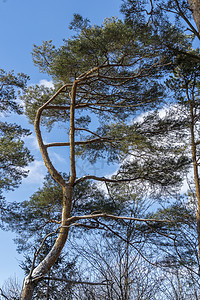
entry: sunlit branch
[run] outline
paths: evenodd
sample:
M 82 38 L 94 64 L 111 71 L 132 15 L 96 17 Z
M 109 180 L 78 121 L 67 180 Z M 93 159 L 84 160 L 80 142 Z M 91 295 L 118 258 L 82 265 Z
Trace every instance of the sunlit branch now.
M 53 109 L 64 110 L 69 110 L 70 108 L 70 106 L 62 106 L 56 105 L 53 105 L 45 107 L 45 109 L 50 109 L 55 110 Z
M 121 65 L 117 64 L 112 64 L 101 66 L 95 68 L 90 70 L 84 77 L 80 78 L 79 77 L 76 81 L 78 85 L 82 85 L 85 84 L 84 79 L 88 80 L 92 79 L 97 78 L 102 81 L 104 78 L 104 80 L 115 81 L 122 81 L 127 82 L 136 78 L 141 78 L 141 77 L 149 75 L 150 70 L 168 65 L 169 65 L 172 63 L 160 64 L 160 61 L 157 62 L 153 63 L 149 68 L 145 68 L 139 71 L 139 73 L 135 74 L 132 76 L 107 76 L 104 74 L 100 74 L 99 71 L 101 69 L 111 67 L 130 67 L 130 66 L 135 64 L 135 63 L 128 65 L 127 66 L 122 64 Z M 93 74 L 92 73 L 96 71 L 98 71 L 97 73 Z M 107 84 L 110 85 L 111 83 Z M 146 72 L 145 73 L 145 74 L 142 73 Z
M 84 104 L 83 103 L 83 107 L 87 106 L 93 108 L 90 106 L 100 106 L 105 107 L 120 108 L 125 108 L 136 107 L 146 103 L 149 103 L 147 102 L 143 102 L 138 104 L 133 105 L 129 104 L 131 105 L 124 105 L 112 104 L 96 103 L 92 103 Z M 81 107 L 82 105 L 82 104 L 80 105 Z M 150 104 L 150 101 L 149 102 Z
M 106 112 L 112 113 L 114 111 L 112 109 L 108 109 L 102 108 L 92 107 L 88 105 L 88 108 L 92 110 L 97 110 L 103 112 L 101 111 Z
M 60 228 L 59 226 L 55 231 L 50 233 L 45 236 L 39 248 L 35 251 L 33 261 L 32 260 L 32 265 L 30 271 L 28 275 L 28 278 L 31 278 L 35 265 L 35 263 L 36 259 L 39 254 L 39 253 L 42 249 L 47 238 L 52 235 L 56 233 L 57 233 L 57 232 Z M 33 279 L 35 280 L 38 278 Z
M 131 217 L 123 216 L 118 216 L 105 213 L 99 213 L 97 214 L 93 214 L 81 216 L 73 216 L 67 219 L 68 224 L 69 223 L 74 222 L 79 220 L 92 219 L 105 218 L 109 218 L 115 220 L 131 220 L 141 222 L 153 222 L 170 223 L 174 223 L 174 221 L 170 220 L 165 220 L 167 219 L 162 220 L 158 219 L 147 219 Z
M 73 143 L 76 145 L 85 145 L 98 142 L 99 143 L 104 142 L 108 142 L 112 143 L 116 141 L 115 140 L 107 138 L 106 138 L 100 137 L 102 138 L 98 138 L 84 141 L 78 141 Z M 70 146 L 70 143 L 68 142 L 64 143 L 66 142 L 54 142 L 56 143 L 51 143 L 44 145 L 46 148 L 52 147 L 69 146 Z
M 89 75 L 97 71 L 97 75 L 99 74 L 99 70 L 107 68 L 118 67 L 130 67 L 134 65 L 135 64 L 136 64 L 144 58 L 149 57 L 147 56 L 141 56 L 143 57 L 139 57 L 138 59 L 133 62 L 128 64 L 118 63 L 109 63 L 109 62 L 107 63 L 93 68 L 89 71 L 82 74 L 76 79 L 78 83 L 84 80 L 89 77 Z M 94 76 L 92 75 L 90 76 L 92 76 L 91 78 Z
M 66 183 L 64 179 L 60 174 L 55 168 L 52 163 L 47 152 L 47 150 L 43 142 L 42 136 L 40 128 L 40 122 L 42 114 L 44 110 L 50 103 L 54 101 L 57 96 L 63 91 L 67 89 L 67 87 L 71 87 L 71 84 L 65 84 L 47 101 L 38 109 L 36 115 L 34 125 L 37 138 L 41 153 L 46 166 L 53 178 L 63 187 L 67 184 Z

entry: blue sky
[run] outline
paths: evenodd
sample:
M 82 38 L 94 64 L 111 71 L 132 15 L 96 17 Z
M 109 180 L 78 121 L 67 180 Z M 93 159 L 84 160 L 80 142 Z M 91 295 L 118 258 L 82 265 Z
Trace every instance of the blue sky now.
M 121 4 L 121 0 L 103 0 L 99 1 L 89 0 L 78 0 L 74 1 L 64 0 L 0 0 L 0 28 L 1 33 L 0 62 L 0 68 L 4 69 L 8 71 L 13 70 L 16 72 L 24 72 L 30 76 L 32 84 L 38 83 L 42 80 L 46 81 L 50 80 L 46 75 L 39 73 L 38 69 L 33 65 L 31 54 L 33 44 L 40 45 L 43 40 L 52 40 L 58 47 L 62 42 L 63 38 L 69 37 L 71 33 L 68 28 L 68 26 L 73 17 L 73 13 L 78 13 L 91 20 L 91 24 L 101 24 L 106 17 L 116 16 L 120 16 L 119 9 Z M 26 139 L 27 144 L 35 157 L 35 162 L 29 167 L 30 171 L 30 176 L 24 180 L 20 188 L 11 193 L 5 195 L 8 201 L 22 201 L 27 199 L 41 184 L 43 176 L 47 173 L 43 164 L 34 134 L 33 135 Z M 0 238 L 1 242 L 0 253 L 0 286 L 8 277 L 16 275 L 19 279 L 23 279 L 23 273 L 18 265 L 19 261 L 22 257 L 16 251 L 16 247 L 13 242 L 14 234 L 0 231 Z M 33 130 L 33 128 L 24 117 L 10 117 L 8 121 L 21 123 L 24 127 Z M 58 163 L 63 164 L 63 158 L 57 153 L 52 153 L 53 160 Z M 80 173 L 89 168 L 86 161 L 83 164 L 78 166 Z M 103 171 L 104 167 L 104 161 L 98 166 L 98 170 Z M 93 173 L 97 172 L 97 169 L 93 168 Z

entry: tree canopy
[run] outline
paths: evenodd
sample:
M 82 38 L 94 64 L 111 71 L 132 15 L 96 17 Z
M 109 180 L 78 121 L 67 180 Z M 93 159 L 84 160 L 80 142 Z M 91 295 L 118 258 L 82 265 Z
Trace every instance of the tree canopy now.
M 192 2 L 178 1 L 147 1 L 124 0 L 121 8 L 126 20 L 114 18 L 106 19 L 101 26 L 91 25 L 89 21 L 76 13 L 70 26 L 74 33 L 72 37 L 64 40 L 62 45 L 57 48 L 52 41 L 46 41 L 40 46 L 35 45 L 32 53 L 34 63 L 41 71 L 51 76 L 54 84 L 52 88 L 35 85 L 29 86 L 21 98 L 24 102 L 26 116 L 34 126 L 43 159 L 51 177 L 46 177 L 43 188 L 36 192 L 29 201 L 12 204 L 9 209 L 10 214 L 4 218 L 20 235 L 18 242 L 20 251 L 27 251 L 32 240 L 37 245 L 32 264 L 28 255 L 27 259 L 29 267 L 24 281 L 21 299 L 31 299 L 37 286 L 44 280 L 52 280 L 46 275 L 57 271 L 56 262 L 71 235 L 76 235 L 79 227 L 86 232 L 95 229 L 97 234 L 107 238 L 104 243 L 111 248 L 111 240 L 118 237 L 120 242 L 115 240 L 112 250 L 117 254 L 121 264 L 123 260 L 135 261 L 138 254 L 146 262 L 155 266 L 159 264 L 177 271 L 177 266 L 184 267 L 195 276 L 190 276 L 191 280 L 198 277 L 200 250 L 200 202 L 199 165 L 199 49 L 194 46 L 199 37 L 198 19 Z M 77 158 L 87 158 L 92 164 L 105 157 L 108 163 L 118 163 L 119 169 L 113 176 L 105 177 L 98 174 L 86 174 L 82 176 L 77 172 Z M 65 176 L 53 163 L 48 150 L 53 147 L 68 147 L 70 154 L 70 164 Z M 59 121 L 69 133 L 63 142 L 44 143 L 41 125 L 49 131 Z M 127 266 L 120 279 L 124 281 L 124 289 L 120 289 L 115 280 L 96 276 L 100 279 L 104 278 L 108 287 L 107 293 L 122 293 L 122 299 L 128 299 L 131 294 L 127 292 Z M 180 196 L 181 188 L 192 168 L 194 177 L 190 195 Z M 157 203 L 162 208 L 152 210 L 148 207 L 146 211 L 140 209 L 147 198 Z M 106 191 L 99 190 L 99 182 L 103 182 Z M 108 263 L 105 258 L 103 267 L 109 272 Z M 49 242 L 47 237 L 55 235 L 55 240 Z M 116 288 L 115 292 L 109 285 L 109 279 Z M 24 234 L 30 239 L 24 243 Z M 100 234 L 103 229 L 109 233 Z M 81 250 L 88 257 L 88 251 Z M 121 244 L 125 250 L 120 252 Z M 93 295 L 91 290 L 85 294 Z M 22 166 L 28 161 L 21 161 Z M 136 202 L 138 210 L 134 210 Z M 44 237 L 41 241 L 41 231 Z
M 29 151 L 24 144 L 23 137 L 31 134 L 29 130 L 24 129 L 20 126 L 16 124 L 10 124 L 6 122 L 1 121 L 0 124 L 0 187 L 0 194 L 5 190 L 9 190 L 14 188 L 18 186 L 22 179 L 22 178 L 27 176 L 28 172 L 24 170 L 24 167 L 28 165 L 33 159 Z M 18 74 L 17 76 L 12 72 L 8 72 L 8 73 L 1 69 L 0 72 L 0 97 L 1 101 L 0 108 L 0 113 L 4 116 L 12 112 L 19 114 L 22 114 L 23 110 L 21 106 L 17 102 L 17 89 L 25 89 L 28 78 L 25 74 Z

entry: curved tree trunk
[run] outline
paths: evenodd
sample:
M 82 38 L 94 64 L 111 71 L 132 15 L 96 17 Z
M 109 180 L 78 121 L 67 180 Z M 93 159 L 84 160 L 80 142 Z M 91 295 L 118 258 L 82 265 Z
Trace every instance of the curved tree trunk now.
M 62 228 L 61 228 L 57 239 L 56 240 L 54 245 L 51 250 L 41 263 L 33 270 L 32 274 L 30 274 L 24 279 L 21 297 L 22 300 L 28 300 L 32 299 L 33 293 L 35 288 L 44 275 L 48 273 L 50 269 L 56 261 L 60 254 L 64 246 L 68 236 L 69 228 L 70 227 L 65 227 L 63 228 L 62 226 L 67 226 L 67 219 L 70 217 L 71 209 L 72 189 L 69 185 L 63 192 L 63 201 L 66 205 L 63 205 L 62 217 L 63 219 L 61 225 Z
M 47 274 L 58 258 L 66 242 L 68 236 L 69 228 L 69 224 L 68 220 L 70 216 L 72 207 L 73 186 L 76 178 L 75 157 L 75 148 L 74 133 L 75 129 L 74 124 L 75 104 L 76 85 L 75 81 L 71 89 L 70 122 L 70 131 L 69 135 L 70 147 L 70 163 L 71 173 L 70 178 L 67 184 L 64 179 L 58 172 L 54 167 L 50 159 L 47 151 L 47 147 L 44 145 L 40 129 L 40 121 L 43 110 L 55 99 L 57 95 L 65 89 L 69 85 L 65 85 L 58 90 L 53 97 L 46 102 L 43 106 L 38 109 L 35 120 L 35 130 L 37 137 L 41 153 L 46 166 L 48 170 L 51 175 L 59 184 L 63 190 L 63 201 L 61 223 L 59 234 L 52 248 L 45 258 L 42 260 L 38 266 L 34 268 L 34 263 L 29 275 L 25 277 L 23 284 L 21 295 L 21 300 L 31 300 L 34 292 L 35 288 L 39 282 Z

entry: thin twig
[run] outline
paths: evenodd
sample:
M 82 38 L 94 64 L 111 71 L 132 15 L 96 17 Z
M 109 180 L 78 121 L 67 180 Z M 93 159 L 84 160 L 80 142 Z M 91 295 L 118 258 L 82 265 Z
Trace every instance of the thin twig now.
M 4 293 L 2 289 L 0 287 L 1 296 L 8 300 L 10 300 Z

